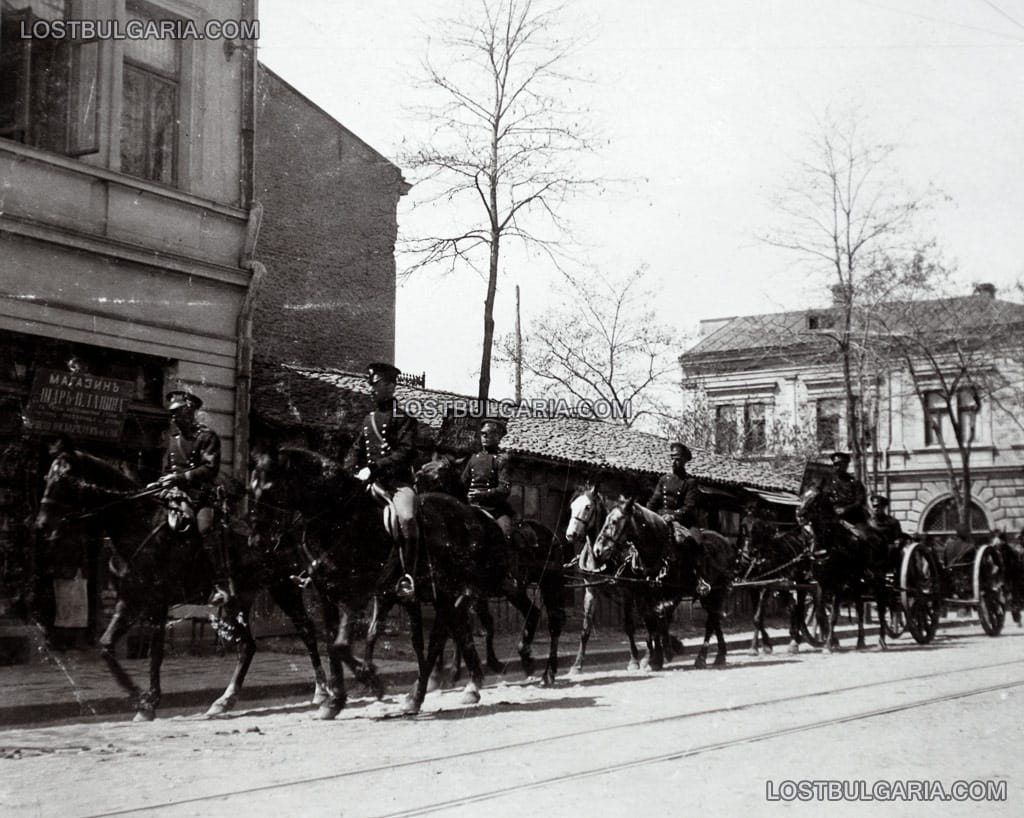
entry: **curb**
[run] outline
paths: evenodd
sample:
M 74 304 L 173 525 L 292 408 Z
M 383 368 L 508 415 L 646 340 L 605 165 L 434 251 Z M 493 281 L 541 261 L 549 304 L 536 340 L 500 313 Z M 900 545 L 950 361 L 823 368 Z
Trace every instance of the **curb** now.
M 71 698 L 54 702 L 0 707 L 0 728 L 39 726 L 48 722 L 131 714 L 135 710 L 124 694 L 80 701 Z M 311 681 L 255 683 L 244 688 L 240 698 L 241 708 L 260 701 L 293 698 L 300 702 L 311 697 L 313 686 Z M 161 700 L 161 710 L 192 708 L 204 710 L 221 695 L 228 681 L 227 677 L 215 687 L 209 685 L 188 690 L 164 691 Z M 629 658 L 629 651 L 625 646 L 592 650 L 587 654 L 586 671 L 598 670 L 620 665 L 624 667 Z M 411 687 L 419 674 L 411 667 L 379 671 L 382 678 L 390 690 Z M 725 634 L 727 648 L 731 653 L 750 647 L 752 633 Z M 686 663 L 692 660 L 701 639 L 698 633 L 687 633 L 685 637 L 686 652 L 674 661 Z M 956 629 L 979 625 L 976 619 L 958 619 L 940 623 L 940 629 Z M 560 679 L 575 660 L 574 652 L 559 654 Z M 842 640 L 856 635 L 856 625 L 844 625 L 837 628 L 837 633 Z M 519 675 L 518 663 L 514 660 L 507 666 L 510 673 Z M 906 634 L 896 641 L 906 643 L 910 636 Z M 779 646 L 785 637 L 775 639 Z M 486 676 L 493 680 L 493 674 L 487 672 Z M 874 621 L 869 627 L 878 627 Z M 349 674 L 345 681 L 352 681 Z M 540 662 L 539 654 L 534 658 Z

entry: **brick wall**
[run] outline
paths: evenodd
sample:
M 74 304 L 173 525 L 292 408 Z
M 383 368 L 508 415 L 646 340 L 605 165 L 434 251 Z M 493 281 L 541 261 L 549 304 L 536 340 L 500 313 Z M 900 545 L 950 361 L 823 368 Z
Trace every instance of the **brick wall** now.
M 261 359 L 360 371 L 369 360 L 393 360 L 395 331 L 395 275 L 394 246 L 397 229 L 396 211 L 398 199 L 408 189 L 398 169 L 263 65 L 258 72 L 256 144 L 256 198 L 264 205 L 264 215 L 255 256 L 267 266 L 268 276 L 256 300 L 254 319 L 255 354 Z

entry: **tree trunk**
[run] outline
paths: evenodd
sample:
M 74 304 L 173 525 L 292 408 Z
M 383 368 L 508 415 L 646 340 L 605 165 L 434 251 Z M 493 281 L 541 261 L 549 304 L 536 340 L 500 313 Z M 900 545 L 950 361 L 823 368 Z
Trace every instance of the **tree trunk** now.
M 493 315 L 497 283 L 499 254 L 497 236 L 492 239 L 490 247 L 489 270 L 487 291 L 484 305 L 484 328 L 478 398 L 481 402 L 483 411 L 485 411 L 486 402 L 489 398 L 490 377 L 494 329 L 494 320 Z

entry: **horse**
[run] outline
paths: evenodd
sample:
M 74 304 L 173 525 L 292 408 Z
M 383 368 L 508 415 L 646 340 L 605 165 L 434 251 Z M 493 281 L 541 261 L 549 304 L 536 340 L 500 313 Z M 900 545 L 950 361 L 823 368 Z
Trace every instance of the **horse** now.
M 739 582 L 751 584 L 751 593 L 755 600 L 751 654 L 759 656 L 761 644 L 765 653 L 773 653 L 773 643 L 765 627 L 765 611 L 768 600 L 774 597 L 784 599 L 789 615 L 789 653 L 798 653 L 801 641 L 812 642 L 804 617 L 808 587 L 813 581 L 811 574 L 810 551 L 800 529 L 793 529 L 771 532 L 767 524 L 754 524 L 750 529 L 739 554 Z M 797 585 L 795 591 L 790 590 L 791 585 Z
M 717 638 L 717 650 L 714 666 L 724 665 L 726 657 L 726 644 L 721 626 L 723 611 L 732 579 L 736 550 L 725 537 L 713 531 L 701 530 L 697 553 L 685 552 L 678 561 L 670 560 L 672 531 L 670 525 L 656 513 L 628 499 L 611 508 L 593 546 L 593 553 L 599 563 L 609 562 L 618 567 L 620 573 L 635 581 L 640 609 L 648 628 L 648 645 L 653 667 L 659 667 L 664 649 L 663 630 L 658 621 L 682 594 L 699 599 L 707 614 L 704 641 L 695 660 L 695 668 L 705 668 L 712 634 Z
M 173 603 L 191 600 L 205 602 L 212 587 L 212 573 L 199 542 L 171 531 L 167 510 L 160 503 L 156 489 L 144 490 L 136 480 L 104 460 L 74 449 L 59 452 L 49 468 L 36 522 L 37 532 L 54 543 L 85 537 L 107 537 L 113 550 L 110 563 L 117 594 L 113 616 L 100 641 L 101 655 L 117 683 L 129 693 L 135 705 L 135 721 L 153 721 L 161 698 L 161 669 L 168 612 Z M 225 693 L 210 708 L 209 715 L 219 714 L 233 705 L 256 646 L 248 625 L 251 603 L 260 588 L 267 587 L 275 601 L 295 624 L 306 645 L 319 685 L 326 680 L 317 652 L 315 634 L 299 597 L 286 583 L 287 574 L 269 562 L 242 560 L 238 566 L 237 596 L 220 624 L 221 631 L 238 640 L 239 659 L 235 674 Z M 149 689 L 142 691 L 116 658 L 116 645 L 136 620 L 146 623 L 149 629 Z
M 548 656 L 541 679 L 542 686 L 552 686 L 558 671 L 558 645 L 566 619 L 564 596 L 565 582 L 566 545 L 555 533 L 538 521 L 526 519 L 519 524 L 509 545 L 508 573 L 501 587 L 501 594 L 525 619 L 517 647 L 522 669 L 527 677 L 533 676 L 534 666 L 531 649 L 540 616 L 539 608 L 529 597 L 527 590 L 530 585 L 536 585 L 547 616 L 549 639 Z M 449 458 L 439 457 L 426 463 L 416 472 L 416 488 L 419 493 L 436 492 L 449 494 L 465 502 L 468 492 Z M 504 669 L 494 650 L 494 623 L 486 597 L 479 597 L 473 607 L 486 634 L 486 656 L 488 667 L 496 673 Z M 453 678 L 457 679 L 459 656 L 457 652 Z M 476 511 L 491 519 L 485 512 L 474 507 Z
M 854 603 L 858 621 L 857 650 L 866 648 L 864 626 L 865 592 L 873 597 L 878 609 L 879 627 L 878 646 L 881 651 L 888 649 L 884 625 L 888 603 L 888 592 L 885 584 L 889 558 L 888 548 L 874 530 L 867 526 L 858 529 L 839 518 L 825 494 L 818 487 L 812 486 L 801 495 L 796 517 L 809 531 L 815 547 L 812 557 L 812 574 L 820 589 L 816 607 L 825 650 L 831 652 L 840 646 L 834 631 L 843 599 Z
M 335 614 L 326 624 L 331 639 L 327 697 L 316 718 L 333 719 L 347 703 L 341 664 L 349 665 L 358 679 L 368 682 L 378 697 L 382 692 L 373 663 L 373 649 L 385 612 L 397 602 L 407 613 L 411 626 L 411 640 L 418 664 L 418 680 L 403 706 L 404 714 L 418 714 L 425 697 L 429 677 L 450 632 L 461 650 L 471 675 L 461 701 L 465 704 L 479 703 L 483 670 L 473 642 L 468 613 L 473 598 L 496 593 L 504 576 L 503 547 L 477 513 L 446 494 L 428 493 L 419 497 L 419 553 L 414 556 L 415 592 L 415 599 L 399 600 L 390 588 L 395 578 L 388 575 L 395 543 L 379 504 L 365 483 L 348 474 L 330 459 L 302 447 L 283 447 L 264 461 L 254 481 L 260 483 L 260 494 L 254 502 L 254 528 L 261 536 L 290 537 L 292 544 L 307 552 L 308 566 L 303 580 L 314 584 Z M 353 614 L 373 603 L 364 659 L 356 660 L 351 651 Z M 421 603 L 433 605 L 435 617 L 428 647 L 424 650 Z
M 583 578 L 584 597 L 580 640 L 576 658 L 570 670 L 570 675 L 577 675 L 582 672 L 588 643 L 593 629 L 594 613 L 598 592 L 610 593 L 617 590 L 621 598 L 624 630 L 628 640 L 630 656 L 626 670 L 639 670 L 641 661 L 635 637 L 636 625 L 636 599 L 630 583 L 616 583 L 612 572 L 604 571 L 594 558 L 592 546 L 606 519 L 608 511 L 606 499 L 594 484 L 589 484 L 577 490 L 570 502 L 570 516 L 565 533 L 565 540 L 578 554 L 571 563 Z M 676 649 L 682 651 L 682 645 L 668 637 L 664 640 L 666 657 Z

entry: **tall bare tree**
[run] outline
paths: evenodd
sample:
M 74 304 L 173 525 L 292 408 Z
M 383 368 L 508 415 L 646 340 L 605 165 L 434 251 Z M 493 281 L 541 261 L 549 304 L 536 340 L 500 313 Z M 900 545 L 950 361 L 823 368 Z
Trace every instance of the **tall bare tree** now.
M 862 480 L 866 478 L 865 429 L 869 427 L 867 394 L 878 379 L 877 361 L 864 323 L 857 320 L 858 312 L 869 313 L 880 303 L 900 297 L 903 292 L 921 288 L 923 267 L 905 263 L 907 259 L 920 258 L 934 243 L 920 239 L 915 232 L 917 216 L 935 200 L 934 190 L 920 195 L 910 194 L 898 178 L 893 161 L 896 145 L 875 141 L 864 132 L 857 112 L 837 118 L 826 112 L 818 134 L 812 140 L 809 158 L 799 163 L 795 180 L 777 197 L 776 207 L 783 220 L 779 228 L 762 237 L 768 244 L 787 250 L 809 265 L 809 271 L 828 284 L 833 300 L 831 325 L 819 327 L 819 334 L 831 340 L 841 363 L 845 396 L 845 426 L 856 472 Z
M 671 404 L 678 390 L 678 336 L 673 328 L 659 323 L 654 313 L 655 293 L 645 284 L 646 266 L 625 277 L 614 279 L 595 275 L 564 284 L 557 300 L 559 304 L 531 322 L 523 339 L 521 364 L 535 393 L 546 397 L 561 398 L 598 407 L 596 414 L 627 425 L 673 415 Z M 502 338 L 501 359 L 508 363 L 515 363 L 516 349 L 513 336 Z
M 572 84 L 579 81 L 567 72 L 575 42 L 571 37 L 559 36 L 559 8 L 540 9 L 532 0 L 479 0 L 479 13 L 467 18 L 441 21 L 442 63 L 429 56 L 423 63 L 425 90 L 432 92 L 431 101 L 417 112 L 433 129 L 428 143 L 400 157 L 405 166 L 425 173 L 414 190 L 428 202 L 445 202 L 445 227 L 434 234 L 407 239 L 406 248 L 417 259 L 412 269 L 441 264 L 452 270 L 466 267 L 482 274 L 486 281 L 478 397 L 482 400 L 489 398 L 494 330 L 494 308 L 504 243 L 513 239 L 544 252 L 557 265 L 558 247 L 567 230 L 560 211 L 572 194 L 593 181 L 581 178 L 573 160 L 590 148 L 584 112 L 571 109 Z

